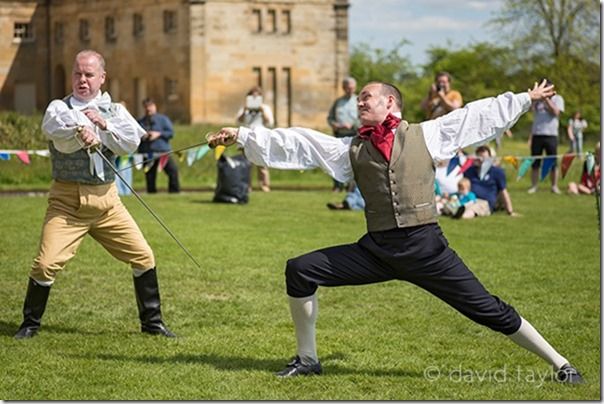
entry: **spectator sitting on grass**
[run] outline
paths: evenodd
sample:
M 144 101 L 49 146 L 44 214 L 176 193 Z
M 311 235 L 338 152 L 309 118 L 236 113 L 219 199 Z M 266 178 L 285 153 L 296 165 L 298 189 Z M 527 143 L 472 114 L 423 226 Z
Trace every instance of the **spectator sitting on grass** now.
M 596 145 L 594 156 L 595 160 L 595 164 L 591 173 L 588 171 L 588 162 L 584 161 L 580 183 L 570 182 L 568 185 L 568 193 L 577 195 L 580 194 L 586 194 L 588 195 L 594 193 L 600 185 L 600 141 Z

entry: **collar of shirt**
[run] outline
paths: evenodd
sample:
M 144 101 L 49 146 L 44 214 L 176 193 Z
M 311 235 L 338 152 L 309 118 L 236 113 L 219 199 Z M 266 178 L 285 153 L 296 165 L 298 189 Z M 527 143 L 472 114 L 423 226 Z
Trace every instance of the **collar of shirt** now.
M 73 109 L 78 110 L 90 109 L 103 110 L 108 110 L 111 104 L 111 99 L 110 95 L 106 92 L 102 93 L 100 90 L 96 97 L 89 101 L 85 102 L 78 99 L 72 95 L 70 100 Z

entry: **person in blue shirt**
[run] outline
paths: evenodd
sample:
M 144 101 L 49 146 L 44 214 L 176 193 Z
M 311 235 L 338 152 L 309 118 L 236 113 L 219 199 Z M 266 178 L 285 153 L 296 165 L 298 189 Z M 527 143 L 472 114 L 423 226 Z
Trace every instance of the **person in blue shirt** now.
M 138 152 L 155 157 L 159 154 L 171 151 L 170 140 L 174 135 L 172 122 L 168 117 L 157 112 L 157 107 L 153 99 L 147 98 L 142 102 L 145 110 L 145 115 L 138 120 L 139 124 L 145 129 L 146 135 L 142 137 Z M 178 167 L 170 155 L 163 169 L 169 179 L 168 190 L 171 194 L 180 192 L 178 173 Z M 145 167 L 146 185 L 148 193 L 157 193 L 156 177 L 160 162 L 159 157 L 147 163 L 149 165 Z
M 513 209 L 511 198 L 507 190 L 507 184 L 504 170 L 499 167 L 491 165 L 481 178 L 481 172 L 484 164 L 488 164 L 492 162 L 491 149 L 485 145 L 476 148 L 476 159 L 473 166 L 466 170 L 464 175 L 471 183 L 471 188 L 477 199 L 476 203 L 464 207 L 464 211 L 461 217 L 467 219 L 479 216 L 488 216 L 502 205 L 506 212 L 511 216 L 519 216 Z

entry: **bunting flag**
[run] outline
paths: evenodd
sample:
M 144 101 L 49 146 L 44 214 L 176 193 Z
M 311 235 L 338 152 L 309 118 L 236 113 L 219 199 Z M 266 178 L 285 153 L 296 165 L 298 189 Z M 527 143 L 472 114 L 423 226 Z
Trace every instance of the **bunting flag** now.
M 462 173 L 462 174 L 468 169 L 471 167 L 475 159 L 468 156 L 466 160 L 460 168 L 460 173 Z
M 516 170 L 518 170 L 519 166 L 519 161 L 517 157 L 513 156 L 504 156 L 502 159 L 503 161 L 512 165 L 513 165 Z
M 591 153 L 587 153 L 586 158 L 586 163 L 587 173 L 590 175 L 592 175 L 595 165 L 595 159 L 593 154 Z
M 187 151 L 187 166 L 191 167 L 194 162 L 195 162 L 198 149 L 196 148 L 192 148 Z
M 149 171 L 154 164 L 152 161 L 146 161 L 148 162 L 144 164 L 144 168 L 143 170 L 145 174 Z M 154 157 L 152 152 L 148 152 L 145 160 L 152 160 L 153 158 Z
M 518 181 L 524 176 L 531 166 L 533 162 L 533 158 L 527 158 L 522 161 L 522 162 L 519 167 L 518 171 L 517 180 Z
M 214 150 L 214 154 L 215 160 L 221 159 L 220 158 L 226 149 L 226 147 L 222 145 L 218 145 Z
M 29 166 L 30 162 L 29 156 L 27 151 L 22 150 L 15 153 L 20 160 L 25 164 Z
M 541 170 L 540 180 L 542 181 L 552 169 L 553 168 L 556 161 L 556 157 L 545 157 L 547 158 L 543 159 Z
M 8 153 L 0 153 L 0 160 L 2 160 L 6 161 L 10 159 L 10 154 Z
M 165 155 L 161 155 L 159 159 L 159 164 L 158 171 L 161 172 L 167 164 L 170 158 L 171 157 L 167 154 L 163 154 Z
M 50 154 L 49 150 L 37 150 L 33 153 L 36 155 L 44 157 L 49 157 L 50 155 Z
M 455 168 L 456 167 L 460 165 L 460 160 L 458 155 L 457 155 L 451 159 L 450 160 L 447 168 L 446 175 L 447 173 L 447 177 Z
M 561 160 L 561 175 L 564 179 L 575 157 L 575 153 L 565 153 Z
M 143 167 L 142 162 L 144 161 L 144 157 L 142 154 L 138 154 L 138 153 L 133 155 L 135 169 L 139 170 Z
M 197 151 L 195 161 L 199 160 L 205 156 L 210 149 L 209 145 L 205 144 L 207 145 L 202 145 Z
M 175 153 L 177 157 L 178 155 L 178 161 L 182 163 L 184 161 L 185 157 L 186 157 L 184 153 L 180 151 L 176 152 Z
M 484 159 L 480 168 L 480 169 L 479 177 L 482 181 L 486 175 L 493 164 L 493 158 L 492 157 Z

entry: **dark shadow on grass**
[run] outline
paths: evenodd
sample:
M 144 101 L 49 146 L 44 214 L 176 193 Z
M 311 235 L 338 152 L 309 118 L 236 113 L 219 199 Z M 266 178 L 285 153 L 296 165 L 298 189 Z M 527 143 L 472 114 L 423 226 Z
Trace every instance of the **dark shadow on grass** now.
M 98 330 L 87 330 L 79 328 L 75 328 L 43 323 L 39 330 L 38 335 L 43 335 L 44 333 L 63 334 L 95 335 L 111 334 L 115 335 L 116 333 L 112 331 L 100 329 Z M 21 323 L 13 322 L 8 322 L 0 320 L 0 336 L 14 336 L 18 329 Z M 136 331 L 125 331 L 124 334 L 138 334 Z
M 218 370 L 225 371 L 247 371 L 251 370 L 264 371 L 268 373 L 273 373 L 283 369 L 287 363 L 287 359 L 282 358 L 274 359 L 266 359 L 251 357 L 245 357 L 229 356 L 213 354 L 179 354 L 168 357 L 161 357 L 148 355 L 134 356 L 130 356 L 110 354 L 99 354 L 97 355 L 85 355 L 86 359 L 94 358 L 98 360 L 115 361 L 121 362 L 126 361 L 137 362 L 143 364 L 172 364 L 176 363 L 185 364 L 202 364 L 209 365 Z M 366 369 L 345 367 L 331 362 L 346 357 L 341 353 L 335 353 L 321 359 L 325 375 L 364 375 L 382 377 L 407 377 L 424 378 L 424 374 L 420 372 L 416 372 L 406 371 L 402 369 Z

